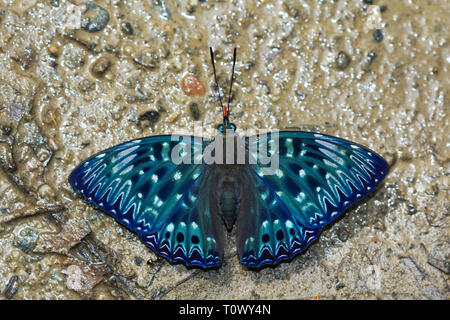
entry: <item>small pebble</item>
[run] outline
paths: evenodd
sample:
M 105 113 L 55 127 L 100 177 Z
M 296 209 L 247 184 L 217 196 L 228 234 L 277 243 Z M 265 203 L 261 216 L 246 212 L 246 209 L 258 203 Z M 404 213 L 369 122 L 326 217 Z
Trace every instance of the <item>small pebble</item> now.
M 123 22 L 121 28 L 122 26 L 122 32 L 128 35 L 133 35 L 133 29 L 130 23 L 128 22 Z
M 145 122 L 149 124 L 145 125 L 143 126 L 145 127 L 152 126 L 158 121 L 160 117 L 160 113 L 159 112 L 154 110 L 150 110 L 140 115 L 137 123 L 138 127 L 142 128 L 142 122 Z
M 414 206 L 413 204 L 409 204 L 408 207 L 408 213 L 409 215 L 413 215 L 417 213 L 417 211 Z
M 110 67 L 111 66 L 111 62 L 109 58 L 105 57 L 100 57 L 100 58 L 96 60 L 93 64 L 91 68 L 91 72 L 95 77 L 99 78 L 103 76 Z
M 336 59 L 336 67 L 340 70 L 344 70 L 347 68 L 350 63 L 350 59 L 346 53 L 342 51 L 340 51 L 337 56 Z
M 384 37 L 383 33 L 381 29 L 376 29 L 373 33 L 373 37 L 376 42 L 381 42 L 384 38 Z
M 300 90 L 296 90 L 295 93 L 299 98 L 301 100 L 307 99 L 306 98 L 307 96 L 308 95 Z
M 138 266 L 140 266 L 144 264 L 145 262 L 145 260 L 138 256 L 135 256 L 134 259 L 135 264 Z
M 108 11 L 100 6 L 92 2 L 86 3 L 87 9 L 84 16 L 81 20 L 81 25 L 83 29 L 89 32 L 96 32 L 100 31 L 104 29 L 108 23 L 110 18 Z
M 158 65 L 159 57 L 156 51 L 150 49 L 146 49 L 136 56 L 133 60 L 134 62 L 147 68 L 154 68 Z
M 18 276 L 15 275 L 11 277 L 6 286 L 6 288 L 4 292 L 6 299 L 10 299 L 17 293 L 18 289 L 16 283 L 17 285 L 18 280 Z
M 187 75 L 189 76 L 184 77 L 182 81 L 182 86 L 183 90 L 188 96 L 197 95 L 204 95 L 205 93 L 205 88 L 198 78 L 192 75 Z
M 336 290 L 339 290 L 344 288 L 346 286 L 342 283 L 338 283 L 340 284 L 336 285 Z
M 348 231 L 344 228 L 339 228 L 337 231 L 337 237 L 338 237 L 340 241 L 344 242 L 348 240 L 349 236 L 349 235 Z
M 198 106 L 198 104 L 193 102 L 194 103 L 191 103 L 189 107 L 190 111 L 191 114 L 194 120 L 199 120 L 200 116 L 200 112 Z
M 0 129 L 2 134 L 6 136 L 10 135 L 12 130 L 11 126 L 9 125 L 4 125 L 3 127 L 2 125 Z
M 367 4 L 371 4 L 369 5 L 373 4 L 373 0 L 363 0 L 363 3 Z
M 58 48 L 54 46 L 51 46 L 48 48 L 48 52 L 51 57 L 56 58 L 59 56 L 59 50 Z

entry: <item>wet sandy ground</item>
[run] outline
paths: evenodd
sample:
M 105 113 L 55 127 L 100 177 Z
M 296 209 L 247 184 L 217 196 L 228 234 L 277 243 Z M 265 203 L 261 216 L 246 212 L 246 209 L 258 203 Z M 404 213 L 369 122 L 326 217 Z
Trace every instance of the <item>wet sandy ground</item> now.
M 22 1 L 0 0 L 0 297 L 8 299 L 69 299 L 80 298 L 113 299 L 237 298 L 312 299 L 316 297 L 338 299 L 449 299 L 450 248 L 449 239 L 449 72 L 450 56 L 448 16 L 450 5 L 447 0 L 413 1 L 360 0 L 348 1 L 186 1 L 182 3 L 158 0 L 142 1 Z M 192 131 L 194 127 L 203 126 L 207 135 L 213 133 L 221 117 L 214 89 L 208 46 L 216 48 L 219 81 L 226 92 L 233 47 L 239 48 L 231 114 L 239 130 L 254 128 L 282 128 L 302 126 L 364 144 L 383 155 L 392 164 L 392 171 L 378 191 L 327 229 L 308 251 L 290 262 L 256 272 L 242 268 L 236 256 L 234 231 L 227 235 L 224 266 L 207 272 L 171 264 L 158 258 L 131 233 L 105 214 L 93 209 L 77 198 L 67 182 L 67 176 L 76 165 L 87 156 L 123 141 L 149 135 Z M 189 95 L 183 90 L 182 78 L 193 74 L 206 88 L 204 95 Z

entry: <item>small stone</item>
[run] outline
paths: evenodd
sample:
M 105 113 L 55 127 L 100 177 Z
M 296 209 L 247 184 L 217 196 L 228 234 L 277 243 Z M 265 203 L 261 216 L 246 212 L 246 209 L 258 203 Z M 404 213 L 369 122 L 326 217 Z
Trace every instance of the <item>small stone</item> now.
M 22 50 L 16 55 L 12 56 L 13 61 L 14 60 L 21 65 L 24 70 L 28 70 L 34 63 L 36 60 L 37 54 L 35 49 L 31 47 L 27 47 Z
M 48 49 L 48 52 L 50 56 L 54 58 L 58 58 L 59 54 L 59 50 L 58 47 L 52 46 L 51 45 Z
M 340 241 L 344 242 L 348 240 L 349 235 L 348 231 L 344 228 L 339 228 L 337 231 L 337 236 Z
M 146 49 L 139 54 L 135 57 L 134 57 L 133 61 L 140 65 L 141 65 L 147 68 L 154 68 L 158 65 L 159 57 L 156 51 L 150 49 Z
M 363 0 L 363 3 L 372 5 L 373 4 L 373 0 Z
M 46 199 L 50 199 L 54 197 L 55 195 L 55 194 L 51 187 L 47 184 L 42 184 L 38 189 L 38 193 L 40 197 Z
M 139 128 L 152 126 L 158 121 L 160 117 L 160 113 L 159 112 L 154 110 L 150 110 L 140 115 L 138 118 L 137 124 Z M 143 122 L 146 124 L 142 125 L 142 123 Z
M 1 133 L 6 136 L 9 136 L 11 133 L 12 129 L 10 125 L 5 125 L 0 127 Z
M 4 292 L 6 299 L 10 299 L 16 294 L 18 290 L 17 285 L 18 280 L 18 276 L 14 275 L 15 276 L 12 276 L 8 282 L 8 283 Z
M 341 283 L 340 283 L 336 285 L 336 290 L 340 290 L 344 288 L 345 286 L 345 284 Z
M 380 7 L 380 12 L 382 13 L 386 11 L 387 9 L 387 5 L 383 5 L 381 6 Z
M 381 29 L 376 29 L 373 33 L 373 37 L 376 42 L 381 42 L 384 38 L 384 37 L 383 33 Z
M 89 32 L 97 32 L 103 30 L 108 23 L 110 18 L 108 11 L 100 6 L 92 2 L 86 3 L 87 9 L 84 16 L 81 20 L 81 25 L 83 29 Z
M 140 257 L 136 256 L 135 255 L 134 260 L 135 264 L 138 266 L 140 266 L 144 264 L 145 262 L 145 260 Z
M 200 112 L 198 106 L 198 104 L 193 102 L 193 103 L 190 104 L 189 108 L 192 116 L 194 120 L 199 120 L 200 116 Z
M 295 93 L 299 98 L 301 100 L 305 100 L 307 96 L 307 94 L 300 90 L 296 90 Z
M 346 53 L 342 51 L 340 51 L 337 56 L 336 59 L 336 67 L 340 70 L 344 70 L 347 68 L 350 63 L 350 59 Z
M 377 55 L 376 54 L 374 51 L 370 51 L 367 55 L 363 62 L 362 63 L 362 70 L 366 72 L 369 72 L 370 70 L 370 68 Z
M 205 93 L 205 88 L 198 78 L 192 75 L 187 75 L 189 76 L 184 77 L 182 81 L 182 86 L 183 90 L 188 96 L 197 95 L 204 95 Z
M 104 76 L 104 75 L 111 65 L 112 64 L 109 58 L 105 57 L 102 57 L 98 59 L 92 64 L 91 71 L 91 72 L 95 77 L 100 78 Z
M 377 55 L 376 54 L 374 51 L 370 51 L 367 56 L 367 57 L 369 61 L 370 62 L 374 61 Z
M 409 204 L 408 207 L 408 213 L 409 215 L 413 215 L 417 213 L 417 210 L 416 210 L 414 205 L 413 204 Z
M 133 35 L 133 29 L 130 23 L 128 22 L 123 22 L 121 28 L 123 33 L 129 35 Z

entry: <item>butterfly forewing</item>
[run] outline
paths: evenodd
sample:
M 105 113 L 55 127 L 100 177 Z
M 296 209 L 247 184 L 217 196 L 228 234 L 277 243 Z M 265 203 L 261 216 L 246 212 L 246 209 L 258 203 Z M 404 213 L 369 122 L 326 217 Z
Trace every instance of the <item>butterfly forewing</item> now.
M 276 137 L 263 135 L 247 139 L 247 150 L 256 150 L 252 144 L 261 144 L 261 139 L 267 139 L 278 155 L 278 168 L 271 174 L 265 174 L 260 163 L 246 167 L 250 172 L 246 174 L 246 192 L 243 196 L 238 218 L 238 252 L 242 263 L 249 266 L 258 267 L 268 264 L 275 264 L 282 260 L 289 259 L 306 248 L 320 233 L 321 229 L 339 216 L 350 206 L 367 195 L 382 181 L 389 171 L 389 167 L 385 160 L 374 152 L 356 143 L 325 135 L 307 132 L 285 131 L 277 133 Z
M 209 168 L 193 162 L 193 154 L 209 142 L 193 137 L 185 137 L 183 141 L 173 140 L 172 136 L 156 136 L 131 141 L 118 145 L 91 157 L 80 164 L 69 176 L 69 181 L 74 189 L 90 203 L 111 215 L 118 221 L 139 234 L 140 238 L 157 253 L 165 257 L 170 261 L 179 261 L 189 265 L 208 267 L 220 265 L 223 254 L 223 228 L 215 206 L 210 203 L 209 193 L 210 183 Z M 181 146 L 176 152 L 182 158 L 183 151 L 187 153 L 186 157 L 192 157 L 190 162 L 176 164 L 172 158 L 172 151 Z

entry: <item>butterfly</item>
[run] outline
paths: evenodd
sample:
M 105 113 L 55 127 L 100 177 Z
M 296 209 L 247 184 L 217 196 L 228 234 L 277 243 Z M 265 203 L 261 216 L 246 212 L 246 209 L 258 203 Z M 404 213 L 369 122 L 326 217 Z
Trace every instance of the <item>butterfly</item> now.
M 102 210 L 139 235 L 141 241 L 156 253 L 170 261 L 203 268 L 218 267 L 223 263 L 225 226 L 229 232 L 236 224 L 236 239 L 238 256 L 242 265 L 255 268 L 276 264 L 284 260 L 290 260 L 308 247 L 320 234 L 323 228 L 341 215 L 348 207 L 367 196 L 383 181 L 390 168 L 386 161 L 373 151 L 359 144 L 324 134 L 291 130 L 239 137 L 236 133 L 236 126 L 229 121 L 229 109 L 236 53 L 235 48 L 228 104 L 224 106 L 219 92 L 212 48 L 210 48 L 211 57 L 218 96 L 223 110 L 223 123 L 218 126 L 218 134 L 213 140 L 192 136 L 159 135 L 141 138 L 120 144 L 92 156 L 80 163 L 70 174 L 69 181 L 74 190 L 91 205 Z M 276 159 L 276 166 L 272 166 L 271 160 Z

